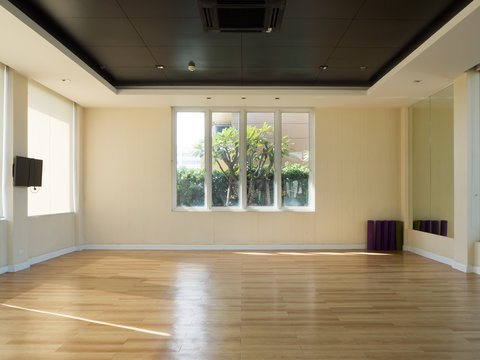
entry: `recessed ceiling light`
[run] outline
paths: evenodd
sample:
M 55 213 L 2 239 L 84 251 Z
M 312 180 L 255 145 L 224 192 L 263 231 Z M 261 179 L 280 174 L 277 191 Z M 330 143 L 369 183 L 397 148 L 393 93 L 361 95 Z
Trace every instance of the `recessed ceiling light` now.
M 276 101 L 277 100 L 281 99 L 279 97 L 275 97 Z
M 361 71 L 363 71 L 367 70 L 367 66 L 363 65 L 359 67 Z
M 61 81 L 63 83 L 69 83 L 72 81 L 70 79 L 66 78 L 62 78 Z
M 196 70 L 196 67 L 194 62 L 192 61 L 191 60 L 188 64 L 188 70 L 192 72 Z
M 208 100 L 212 99 L 212 97 L 206 97 L 207 101 Z
M 246 97 L 241 97 L 241 99 L 246 99 Z
M 159 69 L 163 69 L 166 67 L 164 65 L 160 64 L 154 66 L 156 67 L 154 68 Z
M 417 80 L 413 80 L 413 83 L 420 83 L 423 81 L 421 80 L 415 79 Z
M 328 68 L 328 66 L 326 65 L 320 65 L 319 68 L 321 70 L 327 70 Z

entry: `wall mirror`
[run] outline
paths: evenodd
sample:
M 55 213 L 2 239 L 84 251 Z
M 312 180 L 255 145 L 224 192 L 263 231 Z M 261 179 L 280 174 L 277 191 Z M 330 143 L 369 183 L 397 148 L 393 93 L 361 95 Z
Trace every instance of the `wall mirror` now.
M 454 204 L 453 133 L 453 84 L 428 98 L 413 105 L 409 108 L 409 137 L 410 181 L 413 222 L 412 227 L 417 230 L 441 234 L 443 226 L 447 226 L 443 235 L 453 237 Z

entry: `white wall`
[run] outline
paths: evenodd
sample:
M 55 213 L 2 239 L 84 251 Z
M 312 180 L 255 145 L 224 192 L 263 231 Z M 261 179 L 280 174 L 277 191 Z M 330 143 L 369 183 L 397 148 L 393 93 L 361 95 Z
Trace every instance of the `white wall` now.
M 473 266 L 478 266 L 477 246 L 476 242 L 480 239 L 480 162 L 479 158 L 480 150 L 479 140 L 480 110 L 480 76 L 477 72 L 469 71 L 455 79 L 454 84 L 454 208 L 454 235 L 450 238 L 445 238 L 412 230 L 407 231 L 406 245 L 408 249 L 450 264 L 455 268 L 464 271 L 476 271 Z
M 6 249 L 7 260 L 6 265 L 9 271 L 15 271 L 23 269 L 40 260 L 73 250 L 76 240 L 75 213 L 42 216 L 28 217 L 27 208 L 27 188 L 19 187 L 13 187 L 11 176 L 7 176 L 6 192 L 7 196 L 6 220 L 0 222 L 0 235 L 2 239 L 0 243 L 0 267 L 1 269 L 4 255 L 3 249 Z M 11 70 L 8 84 L 9 94 L 7 121 L 7 158 L 10 159 L 6 169 L 10 169 L 15 155 L 27 156 L 28 143 L 27 111 L 28 105 L 28 79 Z
M 316 170 L 316 211 L 311 213 L 275 212 L 172 212 L 171 204 L 171 109 L 84 109 L 84 143 L 82 155 L 84 159 L 84 221 L 85 241 L 86 245 L 116 245 L 120 244 L 143 245 L 207 245 L 222 244 L 229 245 L 252 244 L 257 245 L 280 244 L 300 245 L 304 244 L 365 245 L 366 219 L 401 219 L 400 192 L 400 110 L 384 109 L 316 109 Z

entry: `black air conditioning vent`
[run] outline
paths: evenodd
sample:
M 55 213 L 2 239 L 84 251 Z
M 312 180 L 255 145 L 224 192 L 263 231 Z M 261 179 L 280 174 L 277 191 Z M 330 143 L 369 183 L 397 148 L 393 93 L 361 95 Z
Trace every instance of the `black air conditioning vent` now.
M 284 11 L 286 0 L 197 0 L 203 25 L 205 31 L 214 32 L 270 32 L 279 30 Z

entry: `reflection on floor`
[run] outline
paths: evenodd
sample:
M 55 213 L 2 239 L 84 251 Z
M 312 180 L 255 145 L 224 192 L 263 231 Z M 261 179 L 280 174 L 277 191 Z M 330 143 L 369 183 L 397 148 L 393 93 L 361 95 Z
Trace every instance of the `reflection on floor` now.
M 478 275 L 461 273 L 449 267 L 407 252 L 314 251 L 85 251 L 66 255 L 40 264 L 21 272 L 0 275 L 0 359 L 9 359 L 136 359 L 252 359 L 480 359 L 480 279 Z

